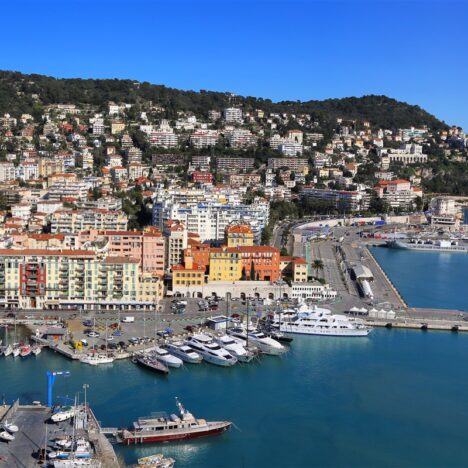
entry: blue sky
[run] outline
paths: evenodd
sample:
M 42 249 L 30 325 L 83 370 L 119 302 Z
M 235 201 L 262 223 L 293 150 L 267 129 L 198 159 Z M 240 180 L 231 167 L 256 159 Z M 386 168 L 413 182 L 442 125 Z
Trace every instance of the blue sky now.
M 429 0 L 375 0 L 371 1 L 339 0 L 318 1 L 312 0 L 166 0 L 43 0 L 37 1 L 3 0 L 0 18 L 0 68 L 63 77 L 132 78 L 184 89 L 229 91 L 239 94 L 266 97 L 274 100 L 291 99 L 307 100 L 370 94 L 383 94 L 421 106 L 450 124 L 456 124 L 468 129 L 468 70 L 467 49 L 468 0 L 433 1 Z

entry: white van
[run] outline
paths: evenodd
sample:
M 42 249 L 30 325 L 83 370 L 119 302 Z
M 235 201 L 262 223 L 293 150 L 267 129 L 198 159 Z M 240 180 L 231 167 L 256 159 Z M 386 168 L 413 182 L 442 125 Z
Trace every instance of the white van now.
M 128 316 L 124 317 L 121 321 L 124 323 L 133 323 L 135 320 L 134 316 Z

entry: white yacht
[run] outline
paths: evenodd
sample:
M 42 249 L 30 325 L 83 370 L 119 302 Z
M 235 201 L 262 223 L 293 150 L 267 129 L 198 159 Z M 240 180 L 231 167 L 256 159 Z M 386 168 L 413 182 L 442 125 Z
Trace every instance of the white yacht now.
M 221 366 L 231 366 L 237 363 L 237 358 L 232 355 L 227 351 L 214 342 L 210 336 L 203 334 L 196 334 L 186 338 L 184 342 L 202 356 L 204 360 L 210 363 Z
M 183 363 L 182 359 L 169 353 L 168 351 L 160 347 L 156 346 L 149 354 L 153 357 L 167 366 L 177 368 L 181 367 Z
M 80 361 L 87 364 L 95 366 L 97 365 L 113 363 L 114 359 L 115 358 L 111 357 L 101 354 L 96 354 L 98 355 L 87 355 L 81 358 Z
M 341 315 L 332 314 L 329 309 L 321 308 L 314 305 L 311 308 L 303 304 L 293 312 L 288 312 L 280 316 L 276 315 L 273 324 L 283 332 L 299 334 L 316 335 L 346 337 L 358 337 L 367 336 L 372 331 L 371 327 L 366 326 L 362 320 Z
M 11 345 L 7 345 L 4 349 L 3 351 L 3 355 L 6 357 L 10 356 L 13 352 L 13 347 Z
M 72 418 L 75 416 L 75 408 L 71 406 L 67 406 L 69 407 L 64 407 L 59 409 L 57 412 L 53 413 L 51 417 L 51 421 L 56 422 L 62 422 Z
M 265 354 L 274 355 L 280 355 L 286 352 L 287 348 L 277 341 L 269 337 L 262 332 L 257 330 L 253 330 L 248 332 L 241 326 L 239 326 L 229 330 L 228 333 L 235 337 L 242 338 L 240 339 L 246 340 L 247 343 L 252 345 L 259 349 L 259 351 Z
M 237 358 L 239 362 L 249 362 L 253 359 L 255 355 L 252 351 L 246 349 L 244 345 L 245 341 L 230 335 L 225 334 L 220 336 L 214 336 L 214 340 L 231 354 Z
M 203 358 L 189 346 L 180 341 L 168 343 L 164 346 L 170 354 L 181 359 L 186 362 L 193 364 L 197 364 L 202 362 Z

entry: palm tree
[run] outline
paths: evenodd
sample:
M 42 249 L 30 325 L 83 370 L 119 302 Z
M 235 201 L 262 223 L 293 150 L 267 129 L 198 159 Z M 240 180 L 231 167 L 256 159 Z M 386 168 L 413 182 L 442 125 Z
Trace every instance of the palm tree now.
M 317 275 L 319 270 L 323 270 L 324 266 L 323 261 L 318 259 L 316 260 L 314 260 L 313 263 L 312 267 L 316 272 Z

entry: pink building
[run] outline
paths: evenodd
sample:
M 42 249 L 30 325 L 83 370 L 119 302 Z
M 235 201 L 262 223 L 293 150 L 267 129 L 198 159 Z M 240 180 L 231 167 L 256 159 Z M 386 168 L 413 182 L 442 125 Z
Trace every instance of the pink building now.
M 93 230 L 80 232 L 77 244 L 81 246 L 88 242 L 96 242 L 100 240 L 106 243 L 106 249 L 109 255 L 114 256 L 122 256 L 135 258 L 139 260 L 142 272 L 148 272 L 160 275 L 164 275 L 165 263 L 165 240 L 160 231 L 154 227 L 150 227 L 142 231 L 127 231 Z

